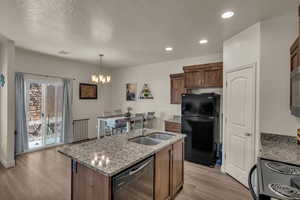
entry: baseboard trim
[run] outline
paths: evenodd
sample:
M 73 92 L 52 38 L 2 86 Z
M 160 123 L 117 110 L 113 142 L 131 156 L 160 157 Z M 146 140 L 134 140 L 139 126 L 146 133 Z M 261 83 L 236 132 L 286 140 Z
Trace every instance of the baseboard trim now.
M 2 160 L 0 161 L 2 165 L 6 168 L 11 168 L 15 167 L 15 160 L 9 160 L 11 161 L 4 160 Z

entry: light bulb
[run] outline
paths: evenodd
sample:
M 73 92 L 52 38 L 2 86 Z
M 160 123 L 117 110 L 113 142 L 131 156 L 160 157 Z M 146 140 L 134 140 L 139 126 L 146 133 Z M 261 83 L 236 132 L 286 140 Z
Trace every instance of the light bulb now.
M 232 11 L 228 11 L 224 13 L 220 16 L 224 19 L 228 19 L 234 16 L 234 12 Z
M 111 80 L 111 76 L 107 76 L 107 82 L 110 82 Z
M 92 75 L 92 81 L 96 83 L 98 83 L 99 79 L 98 80 L 98 76 L 94 75 Z

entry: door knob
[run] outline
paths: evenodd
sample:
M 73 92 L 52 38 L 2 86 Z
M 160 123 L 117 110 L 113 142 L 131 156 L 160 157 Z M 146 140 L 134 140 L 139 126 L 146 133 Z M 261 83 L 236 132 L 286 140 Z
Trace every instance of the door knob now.
M 250 136 L 253 134 L 249 133 L 245 133 L 245 136 L 249 137 Z

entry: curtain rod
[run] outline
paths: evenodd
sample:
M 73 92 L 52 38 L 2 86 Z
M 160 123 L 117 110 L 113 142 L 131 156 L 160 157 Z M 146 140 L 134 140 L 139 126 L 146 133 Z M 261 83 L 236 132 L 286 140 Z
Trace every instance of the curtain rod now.
M 20 73 L 32 75 L 39 76 L 47 77 L 56 78 L 66 79 L 73 80 L 77 80 L 74 78 L 61 77 L 59 76 L 47 75 L 34 73 L 20 72 L 18 73 Z

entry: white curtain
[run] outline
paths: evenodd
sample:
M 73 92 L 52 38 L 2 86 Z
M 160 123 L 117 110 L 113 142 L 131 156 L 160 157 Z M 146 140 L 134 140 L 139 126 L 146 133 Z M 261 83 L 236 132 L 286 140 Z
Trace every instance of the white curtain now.
M 63 82 L 63 127 L 62 142 L 65 143 L 72 143 L 73 141 L 73 128 L 72 124 L 73 122 L 72 113 L 73 95 L 73 87 L 72 80 L 64 79 Z
M 25 91 L 24 74 L 22 73 L 16 73 L 15 76 L 15 89 L 16 95 L 15 93 L 16 101 L 16 133 L 15 146 L 15 150 L 17 154 L 24 152 L 28 150 L 28 144 L 27 123 L 26 114 L 25 95 Z

